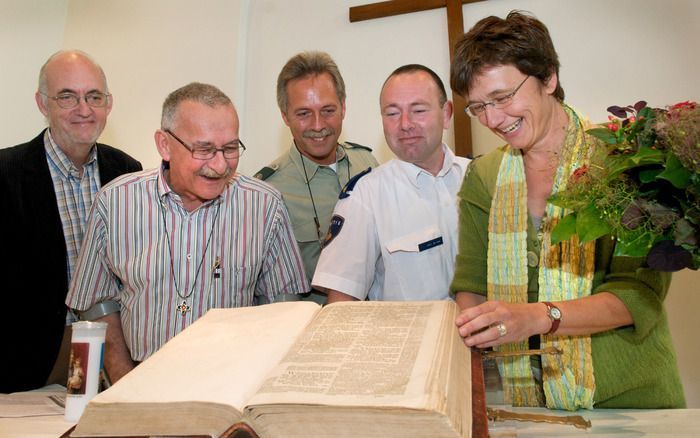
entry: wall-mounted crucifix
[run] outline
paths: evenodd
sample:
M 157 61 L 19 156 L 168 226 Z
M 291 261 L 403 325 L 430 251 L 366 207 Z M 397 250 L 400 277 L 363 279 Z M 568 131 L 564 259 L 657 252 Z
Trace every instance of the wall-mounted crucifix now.
M 350 22 L 355 22 L 445 7 L 447 11 L 447 17 L 450 63 L 453 59 L 455 42 L 464 34 L 464 27 L 462 11 L 462 4 L 479 2 L 485 0 L 391 0 L 358 6 L 350 7 L 349 12 Z M 456 155 L 472 157 L 471 124 L 469 117 L 464 113 L 465 101 L 461 96 L 452 93 L 452 100 L 454 104 L 454 111 L 453 122 L 455 139 L 454 140 Z

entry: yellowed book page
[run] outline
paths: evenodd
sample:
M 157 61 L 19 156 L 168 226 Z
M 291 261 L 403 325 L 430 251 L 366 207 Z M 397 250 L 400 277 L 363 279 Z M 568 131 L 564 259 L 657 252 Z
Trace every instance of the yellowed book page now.
M 429 395 L 426 387 L 438 348 L 436 344 L 447 310 L 455 303 L 447 301 L 435 302 L 350 302 L 333 304 L 324 308 L 309 326 L 248 405 L 258 405 L 278 403 L 311 404 L 325 404 L 339 406 L 395 406 L 420 408 L 425 406 Z
M 156 403 L 190 401 L 203 401 L 227 404 L 241 411 L 272 369 L 285 354 L 298 336 L 320 308 L 317 304 L 309 302 L 285 302 L 261 306 L 230 309 L 213 309 L 188 328 L 165 344 L 161 349 L 109 389 L 97 395 L 91 404 L 123 402 Z

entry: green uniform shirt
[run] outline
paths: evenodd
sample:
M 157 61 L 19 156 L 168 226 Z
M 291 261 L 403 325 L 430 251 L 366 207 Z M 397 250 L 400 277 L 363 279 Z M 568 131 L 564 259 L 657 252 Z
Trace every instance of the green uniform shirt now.
M 320 165 L 304 156 L 302 165 L 302 156 L 294 145 L 285 153 L 268 166 L 262 169 L 255 176 L 274 186 L 281 192 L 290 216 L 296 240 L 299 246 L 305 267 L 307 278 L 311 282 L 321 249 L 319 239 L 324 237 L 328 229 L 333 211 L 341 190 L 352 176 L 378 164 L 371 152 L 370 148 L 350 143 L 338 144 L 336 152 L 336 171 L 325 165 Z M 325 296 L 310 294 L 313 301 L 325 301 Z M 316 227 L 314 205 L 320 228 Z

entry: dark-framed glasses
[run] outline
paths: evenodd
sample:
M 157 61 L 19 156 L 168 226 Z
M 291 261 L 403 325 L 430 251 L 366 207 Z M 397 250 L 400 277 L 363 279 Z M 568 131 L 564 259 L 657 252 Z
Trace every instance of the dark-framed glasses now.
M 483 114 L 488 106 L 493 106 L 494 108 L 501 109 L 506 107 L 511 104 L 515 95 L 530 76 L 526 76 L 526 78 L 511 92 L 505 95 L 497 97 L 490 101 L 484 102 L 478 102 L 470 104 L 464 108 L 466 114 L 471 117 L 477 117 L 482 114 Z
M 220 148 L 218 148 L 211 146 L 202 146 L 198 145 L 192 146 L 187 145 L 184 141 L 167 128 L 163 130 L 170 135 L 184 147 L 191 152 L 193 158 L 200 160 L 208 160 L 213 158 L 217 152 L 221 152 L 226 159 L 235 159 L 240 157 L 246 148 L 242 141 L 239 139 L 233 141 Z
M 48 96 L 47 94 L 40 92 L 44 97 L 55 101 L 60 108 L 67 109 L 71 109 L 77 107 L 82 99 L 85 101 L 88 106 L 95 108 L 105 107 L 109 102 L 112 94 L 94 91 L 88 93 L 82 97 L 77 94 L 68 92 L 60 93 L 55 96 Z

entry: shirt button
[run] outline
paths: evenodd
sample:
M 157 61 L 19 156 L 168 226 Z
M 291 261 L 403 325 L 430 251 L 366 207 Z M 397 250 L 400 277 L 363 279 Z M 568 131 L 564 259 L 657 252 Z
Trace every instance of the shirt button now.
M 527 254 L 527 262 L 528 266 L 533 268 L 538 266 L 539 259 L 537 254 L 533 251 L 528 251 Z
M 186 256 L 187 260 L 191 260 L 191 254 L 188 253 Z

